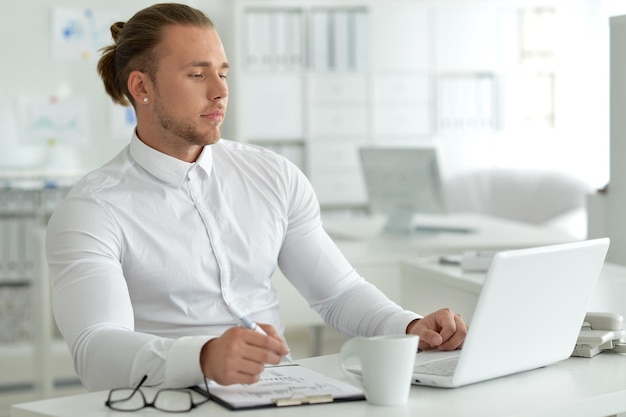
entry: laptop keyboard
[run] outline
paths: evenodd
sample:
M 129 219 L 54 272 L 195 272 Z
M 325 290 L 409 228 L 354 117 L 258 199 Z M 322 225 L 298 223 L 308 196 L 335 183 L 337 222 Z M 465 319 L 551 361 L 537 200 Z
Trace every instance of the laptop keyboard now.
M 414 369 L 415 372 L 423 374 L 449 376 L 453 374 L 455 369 L 458 362 L 459 356 L 448 358 L 416 365 Z

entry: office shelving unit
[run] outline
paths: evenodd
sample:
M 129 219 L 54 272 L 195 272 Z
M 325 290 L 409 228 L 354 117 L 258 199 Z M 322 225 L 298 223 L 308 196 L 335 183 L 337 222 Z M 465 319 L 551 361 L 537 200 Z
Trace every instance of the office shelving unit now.
M 0 370 L 0 404 L 4 395 L 24 399 L 47 398 L 64 391 L 65 387 L 79 384 L 70 356 L 64 341 L 59 336 L 52 319 L 43 245 L 45 225 L 54 208 L 65 196 L 78 173 L 69 172 L 4 171 L 0 175 Z
M 364 206 L 367 199 L 357 151 L 359 146 L 399 139 L 426 137 L 431 131 L 430 97 L 428 67 L 428 26 L 419 24 L 427 20 L 428 10 L 418 3 L 402 1 L 349 0 L 340 3 L 327 0 L 272 0 L 268 1 L 240 0 L 234 6 L 234 56 L 231 116 L 236 119 L 234 136 L 239 140 L 271 148 L 283 154 L 299 165 L 311 181 L 323 206 L 336 208 Z M 404 47 L 407 35 L 415 39 L 416 54 L 407 54 Z M 399 21 L 403 30 L 390 27 Z
M 488 134 L 500 129 L 522 125 L 526 116 L 519 103 L 521 92 L 532 87 L 520 80 L 529 53 L 537 50 L 536 41 L 530 46 L 522 30 L 531 26 L 535 3 L 512 3 L 486 6 L 486 2 L 383 0 L 347 0 L 340 2 L 325 0 L 237 0 L 233 7 L 233 65 L 230 109 L 235 139 L 268 147 L 286 155 L 301 167 L 314 186 L 323 209 L 365 208 L 367 200 L 357 149 L 364 145 L 438 145 L 450 135 L 454 137 Z M 543 6 L 540 16 L 555 16 L 554 7 Z

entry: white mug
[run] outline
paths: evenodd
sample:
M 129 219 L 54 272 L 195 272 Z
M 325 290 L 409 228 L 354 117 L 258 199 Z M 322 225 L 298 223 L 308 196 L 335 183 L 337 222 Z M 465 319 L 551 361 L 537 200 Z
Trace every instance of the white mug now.
M 366 399 L 370 404 L 388 406 L 406 403 L 410 390 L 413 370 L 419 339 L 418 335 L 399 335 L 395 336 L 358 337 L 348 340 L 342 347 L 340 354 L 341 367 L 346 376 L 364 389 Z M 356 358 L 360 364 L 361 373 L 350 370 L 346 364 L 350 358 Z

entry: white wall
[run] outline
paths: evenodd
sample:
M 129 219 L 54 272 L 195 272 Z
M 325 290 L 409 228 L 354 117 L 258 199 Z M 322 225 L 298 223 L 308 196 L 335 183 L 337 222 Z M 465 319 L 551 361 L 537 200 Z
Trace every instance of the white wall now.
M 621 13 L 625 7 L 617 0 L 554 0 L 560 17 L 558 55 L 557 128 L 552 132 L 520 131 L 504 131 L 478 136 L 463 135 L 435 136 L 432 140 L 445 151 L 444 171 L 448 173 L 471 167 L 500 165 L 536 168 L 553 168 L 570 172 L 599 187 L 603 186 L 608 180 L 608 15 Z M 121 10 L 127 16 L 152 1 L 94 0 L 36 0 L 29 2 L 15 3 L 0 16 L 0 23 L 6 30 L 23 38 L 20 44 L 28 47 L 18 47 L 12 36 L 0 37 L 0 48 L 4 55 L 0 73 L 0 169 L 16 166 L 36 166 L 42 163 L 45 147 L 20 145 L 14 107 L 14 97 L 18 94 L 57 94 L 65 89 L 71 92 L 82 91 L 90 96 L 91 110 L 91 135 L 87 144 L 70 148 L 78 158 L 76 163 L 87 169 L 97 166 L 109 159 L 124 145 L 124 141 L 112 141 L 108 134 L 107 100 L 92 63 L 62 63 L 50 58 L 48 32 L 50 11 L 53 6 L 96 7 Z M 232 2 L 228 0 L 194 0 L 189 3 L 204 10 L 215 22 L 222 36 L 229 55 L 234 55 L 232 48 Z M 485 7 L 501 7 L 511 4 L 526 4 L 517 0 L 477 1 Z M 229 137 L 234 118 L 228 118 L 223 131 L 225 137 Z
M 549 131 L 517 128 L 498 131 L 492 134 L 469 138 L 465 135 L 439 138 L 438 142 L 450 159 L 443 162 L 451 174 L 464 169 L 488 166 L 547 169 L 553 169 L 570 173 L 581 178 L 598 188 L 607 184 L 609 175 L 608 64 L 608 14 L 617 12 L 614 7 L 608 8 L 603 2 L 595 0 L 569 0 L 550 2 L 556 5 L 558 31 L 556 63 L 556 105 L 555 129 Z M 500 8 L 502 4 L 513 2 L 499 2 Z
M 103 88 L 95 69 L 95 61 L 87 60 L 68 61 L 55 59 L 51 51 L 51 15 L 54 7 L 94 8 L 119 11 L 122 15 L 127 16 L 153 2 L 144 0 L 130 2 L 123 0 L 30 0 L 13 3 L 0 14 L 0 24 L 3 29 L 3 35 L 0 39 L 0 50 L 2 54 L 2 63 L 0 67 L 0 168 L 31 167 L 44 164 L 48 148 L 44 145 L 26 145 L 20 134 L 16 101 L 18 97 L 30 95 L 49 97 L 55 96 L 60 97 L 82 94 L 88 97 L 90 134 L 85 143 L 77 146 L 58 145 L 57 149 L 68 165 L 87 167 L 95 166 L 112 157 L 123 145 L 123 141 L 112 141 L 108 134 L 109 100 L 103 93 Z

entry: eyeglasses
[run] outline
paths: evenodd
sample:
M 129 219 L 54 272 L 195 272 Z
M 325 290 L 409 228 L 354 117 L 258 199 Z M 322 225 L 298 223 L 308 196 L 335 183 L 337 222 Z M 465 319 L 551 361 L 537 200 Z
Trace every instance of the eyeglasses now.
M 209 401 L 209 398 L 205 398 L 201 401 L 195 403 L 190 389 L 161 389 L 156 392 L 152 402 L 148 402 L 141 388 L 147 378 L 146 374 L 134 389 L 130 388 L 118 388 L 110 390 L 108 398 L 104 404 L 112 410 L 129 412 L 136 411 L 149 407 L 154 408 L 161 411 L 174 413 L 187 412 Z M 208 395 L 208 385 L 205 378 L 206 395 Z

